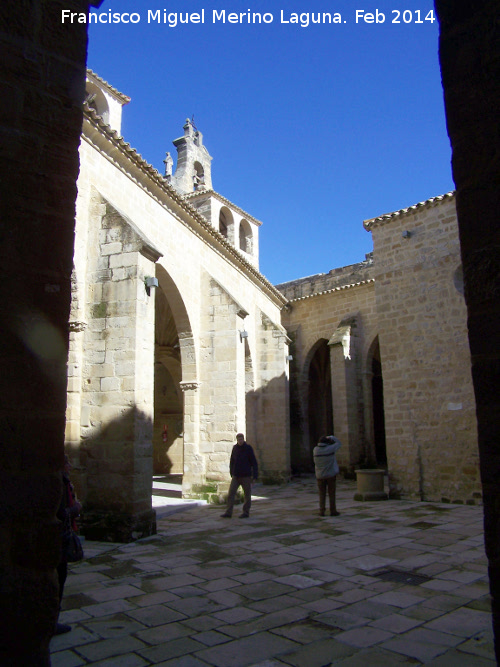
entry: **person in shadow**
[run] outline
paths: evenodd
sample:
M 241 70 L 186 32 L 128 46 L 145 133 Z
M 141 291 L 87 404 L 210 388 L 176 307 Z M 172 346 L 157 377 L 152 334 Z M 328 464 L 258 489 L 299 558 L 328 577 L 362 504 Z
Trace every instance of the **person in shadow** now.
M 62 473 L 63 491 L 61 501 L 57 513 L 57 518 L 61 521 L 62 541 L 61 559 L 57 569 L 59 585 L 59 600 L 61 605 L 68 568 L 68 552 L 72 531 L 77 531 L 76 519 L 80 514 L 82 507 L 78 501 L 69 477 L 72 466 L 67 455 L 65 455 L 65 463 Z M 54 635 L 60 635 L 68 632 L 72 629 L 70 625 L 61 623 L 58 621 L 55 626 Z

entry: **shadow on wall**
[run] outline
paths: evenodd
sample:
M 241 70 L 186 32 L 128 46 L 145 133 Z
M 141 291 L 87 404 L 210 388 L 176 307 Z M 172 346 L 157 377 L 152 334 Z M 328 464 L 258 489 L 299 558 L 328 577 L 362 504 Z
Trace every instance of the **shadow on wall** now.
M 153 423 L 150 417 L 133 405 L 109 423 L 98 427 L 81 442 L 79 451 L 68 451 L 74 464 L 72 479 L 84 509 L 82 515 L 82 532 L 87 539 L 118 542 L 129 542 L 156 533 L 155 513 L 152 507 L 153 454 Z M 258 390 L 246 392 L 247 417 L 245 438 L 254 448 L 259 464 L 261 482 L 268 484 L 287 483 L 291 478 L 288 417 L 288 379 L 284 373 Z M 210 498 L 208 502 L 221 502 L 219 483 L 228 484 L 229 476 L 230 447 L 228 443 L 227 459 L 222 463 L 216 479 L 212 480 L 214 499 Z M 234 428 L 234 424 L 226 424 L 228 428 Z
M 285 373 L 276 377 L 259 389 L 246 391 L 246 441 L 254 447 L 259 466 L 259 479 L 265 484 L 280 484 L 287 483 L 291 478 L 289 410 L 289 381 Z M 229 469 L 229 458 L 227 464 Z
M 89 539 L 122 542 L 130 542 L 156 533 L 155 514 L 151 506 L 153 449 L 152 444 L 153 423 L 150 417 L 134 406 L 123 411 L 121 416 L 96 429 L 89 438 L 82 440 L 80 448 L 80 465 L 75 464 L 72 478 L 84 507 L 82 518 L 82 533 Z

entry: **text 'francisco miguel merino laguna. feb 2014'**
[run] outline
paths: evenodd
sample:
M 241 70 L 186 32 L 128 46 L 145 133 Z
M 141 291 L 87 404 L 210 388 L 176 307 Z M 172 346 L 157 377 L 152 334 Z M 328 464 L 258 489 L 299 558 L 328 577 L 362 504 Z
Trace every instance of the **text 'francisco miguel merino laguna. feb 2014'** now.
M 113 12 L 110 8 L 107 12 L 78 13 L 65 9 L 61 11 L 61 23 L 130 24 L 137 24 L 143 22 L 150 24 L 162 24 L 172 28 L 186 24 L 246 24 L 253 25 L 278 23 L 307 27 L 311 25 L 326 24 L 340 25 L 350 22 L 357 24 L 381 24 L 385 23 L 400 24 L 412 23 L 426 25 L 432 24 L 436 20 L 432 10 L 424 12 L 420 10 L 394 10 L 384 13 L 376 9 L 371 12 L 360 9 L 353 10 L 352 15 L 348 17 L 338 12 L 305 12 L 299 13 L 280 10 L 277 22 L 275 14 L 268 12 L 253 12 L 249 9 L 245 12 L 228 12 L 224 9 L 219 10 L 215 9 L 209 10 L 202 9 L 198 12 L 170 12 L 165 9 L 161 10 L 149 10 L 144 14 L 138 12 L 128 13 Z

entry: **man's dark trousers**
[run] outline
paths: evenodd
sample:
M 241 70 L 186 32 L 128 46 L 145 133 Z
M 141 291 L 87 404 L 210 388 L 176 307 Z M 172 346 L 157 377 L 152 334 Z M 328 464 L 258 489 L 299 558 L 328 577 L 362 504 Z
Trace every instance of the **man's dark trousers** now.
M 239 477 L 233 476 L 231 480 L 230 486 L 228 494 L 226 514 L 231 515 L 233 510 L 237 489 L 241 484 L 244 494 L 243 514 L 249 514 L 251 505 L 251 487 L 252 477 Z

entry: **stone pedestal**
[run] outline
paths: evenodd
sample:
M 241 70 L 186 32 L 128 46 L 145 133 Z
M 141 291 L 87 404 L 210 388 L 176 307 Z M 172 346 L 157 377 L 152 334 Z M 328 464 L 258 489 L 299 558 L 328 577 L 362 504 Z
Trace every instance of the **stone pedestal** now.
M 357 479 L 357 491 L 354 496 L 354 500 L 363 501 L 370 501 L 387 500 L 388 496 L 384 489 L 384 483 L 385 469 L 367 469 L 361 470 L 359 469 L 355 471 Z

